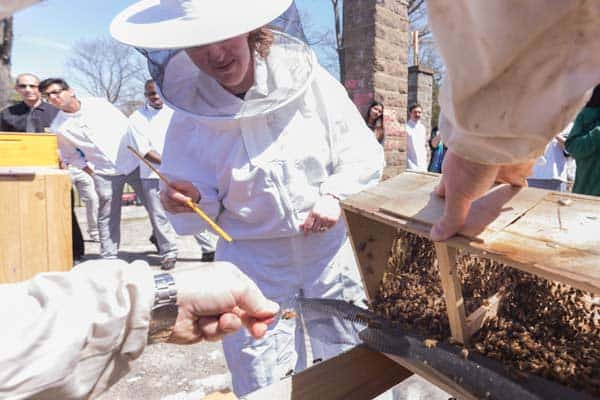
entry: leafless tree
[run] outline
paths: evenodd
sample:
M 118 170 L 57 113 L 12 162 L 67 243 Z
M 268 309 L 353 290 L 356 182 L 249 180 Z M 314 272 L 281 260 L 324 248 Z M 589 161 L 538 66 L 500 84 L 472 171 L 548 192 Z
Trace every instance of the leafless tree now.
M 334 13 L 335 40 L 335 49 L 337 53 L 338 59 L 338 64 L 340 80 L 341 82 L 345 82 L 344 57 L 343 29 L 342 18 L 342 2 L 339 0 L 331 0 L 332 5 Z
M 75 44 L 66 63 L 68 71 L 72 72 L 74 80 L 91 95 L 105 98 L 110 102 L 119 106 L 127 104 L 140 98 L 143 94 L 143 85 L 148 76 L 147 70 L 144 58 L 131 47 L 123 45 L 109 38 L 99 38 L 94 40 L 81 41 Z
M 10 72 L 11 64 L 11 55 L 13 39 L 13 19 L 11 17 L 6 19 L 0 20 L 0 109 L 1 109 L 8 104 L 11 92 Z

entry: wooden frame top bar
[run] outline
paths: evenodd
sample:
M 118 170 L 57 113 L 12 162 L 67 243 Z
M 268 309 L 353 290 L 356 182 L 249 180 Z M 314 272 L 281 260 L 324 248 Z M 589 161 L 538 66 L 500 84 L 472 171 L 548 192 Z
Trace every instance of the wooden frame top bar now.
M 560 193 L 531 188 L 516 188 L 500 184 L 474 203 L 465 226 L 460 233 L 445 242 L 449 246 L 460 248 L 544 278 L 565 283 L 600 296 L 600 198 L 569 193 Z M 444 200 L 431 193 L 440 178 L 435 174 L 406 172 L 347 199 L 342 204 L 347 220 L 353 215 L 362 216 L 372 221 L 427 237 L 432 226 L 443 214 Z M 351 235 L 355 234 L 351 226 Z

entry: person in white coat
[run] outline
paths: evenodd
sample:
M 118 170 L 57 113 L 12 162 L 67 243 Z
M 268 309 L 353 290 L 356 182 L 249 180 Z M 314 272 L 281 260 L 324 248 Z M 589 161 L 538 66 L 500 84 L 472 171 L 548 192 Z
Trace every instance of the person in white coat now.
M 427 135 L 425 127 L 421 122 L 422 108 L 420 104 L 416 103 L 409 106 L 409 118 L 406 124 L 407 150 L 407 169 L 415 171 L 426 172 L 428 166 Z
M 547 144 L 543 156 L 539 157 L 534 165 L 532 174 L 527 180 L 529 186 L 549 190 L 565 192 L 568 180 L 568 170 L 570 158 L 566 152 L 565 147 L 565 143 L 571 130 L 573 123 L 571 122 Z
M 245 326 L 253 337 L 261 337 L 266 330 L 266 326 L 277 314 L 279 306 L 264 297 L 253 282 L 230 263 L 213 263 L 171 273 L 162 273 L 155 275 L 145 262 L 137 261 L 131 264 L 118 260 L 97 260 L 80 263 L 73 271 L 40 274 L 29 280 L 17 283 L 0 285 L 0 319 L 4 323 L 0 333 L 0 399 L 84 399 L 96 397 L 129 371 L 129 363 L 141 355 L 149 339 L 153 343 L 166 341 L 177 344 L 190 344 L 205 340 L 214 341 Z
M 60 110 L 52 123 L 50 131 L 58 133 L 58 143 L 61 154 L 65 162 L 86 172 L 93 178 L 99 202 L 98 219 L 98 226 L 101 248 L 101 257 L 106 258 L 117 258 L 120 241 L 120 229 L 122 194 L 125 183 L 129 183 L 143 200 L 137 158 L 126 148 L 129 144 L 129 121 L 116 107 L 103 98 L 78 98 L 65 80 L 58 78 L 48 78 L 40 83 L 40 90 L 48 101 Z
M 130 128 L 130 141 L 133 147 L 148 161 L 158 168 L 161 163 L 165 137 L 172 114 L 172 110 L 164 105 L 155 87 L 154 81 L 149 80 L 144 83 L 144 95 L 146 99 L 146 103 L 129 116 Z M 143 193 L 144 205 L 148 213 L 153 230 L 153 236 L 162 259 L 160 268 L 167 270 L 174 268 L 177 256 L 176 234 L 167 218 L 159 196 L 159 177 L 145 163 L 139 160 L 141 186 Z
M 482 1 L 460 0 L 429 0 L 427 4 L 428 20 L 446 68 L 439 98 L 441 109 L 439 126 L 443 141 L 449 149 L 444 159 L 442 181 L 435 192 L 446 197 L 444 216 L 432 229 L 430 235 L 433 240 L 444 240 L 454 235 L 464 224 L 472 202 L 486 192 L 495 181 L 524 186 L 536 159 L 543 154 L 548 142 L 569 123 L 583 106 L 600 80 L 600 2 L 593 0 L 556 1 L 552 0 L 494 0 Z
M 281 304 L 293 305 L 296 295 L 360 302 L 365 296 L 339 204 L 340 200 L 379 182 L 384 164 L 383 151 L 342 85 L 319 65 L 314 54 L 305 43 L 290 36 L 262 27 L 290 7 L 291 0 L 261 2 L 260 7 L 253 2 L 227 1 L 207 3 L 198 0 L 154 3 L 142 1 L 125 10 L 112 21 L 111 33 L 117 40 L 145 49 L 185 49 L 163 54 L 161 66 L 147 50 L 164 101 L 175 109 L 167 134 L 161 169 L 172 180 L 172 187 L 166 187 L 161 196 L 176 230 L 181 234 L 197 233 L 206 227 L 201 220 L 190 213 L 184 202 L 189 197 L 234 238 L 231 244 L 222 239 L 217 243 L 216 259 L 232 262 L 251 278 L 266 295 Z M 314 359 L 327 359 L 352 346 L 355 339 L 333 321 L 309 322 L 304 333 L 300 318 L 277 321 L 260 341 L 241 333 L 225 338 L 223 343 L 235 393 L 239 396 L 278 381 L 291 371 L 306 368 L 305 335 L 309 337 Z

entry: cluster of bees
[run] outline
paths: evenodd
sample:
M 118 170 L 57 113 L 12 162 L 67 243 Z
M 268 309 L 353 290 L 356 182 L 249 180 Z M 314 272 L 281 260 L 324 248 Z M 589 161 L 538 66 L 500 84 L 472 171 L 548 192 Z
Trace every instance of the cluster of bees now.
M 472 340 L 476 350 L 487 356 L 501 361 L 519 370 L 538 374 L 596 395 L 600 394 L 600 303 L 584 292 L 565 285 L 540 279 L 527 274 L 522 274 L 521 278 L 507 292 L 500 306 L 497 318 L 488 321 Z
M 467 315 L 485 304 L 488 298 L 498 292 L 503 293 L 497 316 L 489 320 L 472 339 L 470 349 L 508 365 L 519 376 L 520 371 L 533 373 L 600 396 L 600 297 L 594 297 L 566 285 L 548 281 L 486 259 L 459 252 L 458 269 L 462 284 Z M 376 312 L 412 331 L 432 339 L 449 341 L 450 332 L 443 292 L 438 273 L 437 260 L 433 243 L 426 239 L 403 231 L 395 243 L 377 298 L 372 305 Z

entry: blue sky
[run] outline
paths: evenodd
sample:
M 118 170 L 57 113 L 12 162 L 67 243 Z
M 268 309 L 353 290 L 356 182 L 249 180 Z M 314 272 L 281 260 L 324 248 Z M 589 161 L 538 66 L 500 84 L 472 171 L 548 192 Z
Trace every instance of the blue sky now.
M 70 47 L 77 41 L 85 39 L 92 39 L 108 35 L 108 27 L 112 18 L 120 11 L 137 0 L 46 0 L 16 14 L 14 20 L 14 39 L 12 72 L 13 76 L 23 72 L 32 72 L 43 78 L 53 76 L 68 77 L 64 68 L 65 61 L 68 56 Z M 333 29 L 333 11 L 329 0 L 295 0 L 301 14 L 309 14 L 312 23 L 319 29 Z

